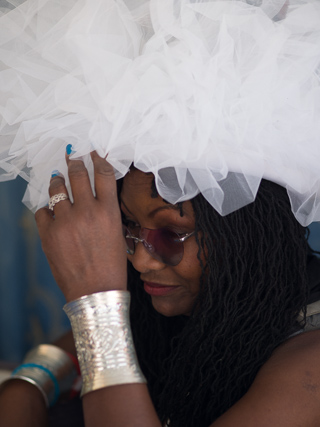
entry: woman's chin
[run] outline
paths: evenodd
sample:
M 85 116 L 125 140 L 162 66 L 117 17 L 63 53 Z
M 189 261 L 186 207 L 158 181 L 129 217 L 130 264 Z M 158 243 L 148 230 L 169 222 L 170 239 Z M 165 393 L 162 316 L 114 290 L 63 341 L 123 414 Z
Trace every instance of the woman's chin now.
M 167 317 L 171 317 L 175 316 L 184 315 L 189 316 L 192 310 L 193 306 L 193 301 L 189 303 L 185 301 L 169 301 L 167 298 L 151 296 L 151 301 L 154 308 L 157 312 Z

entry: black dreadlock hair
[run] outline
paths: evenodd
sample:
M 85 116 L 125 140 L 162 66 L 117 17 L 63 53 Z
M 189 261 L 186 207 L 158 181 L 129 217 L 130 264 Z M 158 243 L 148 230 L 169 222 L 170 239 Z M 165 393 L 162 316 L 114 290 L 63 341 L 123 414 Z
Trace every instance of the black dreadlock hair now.
M 195 217 L 196 238 L 199 247 L 198 260 L 204 259 L 200 289 L 193 313 L 189 318 L 182 316 L 168 318 L 158 313 L 152 308 L 150 296 L 145 293 L 137 272 L 129 265 L 129 288 L 132 294 L 131 320 L 135 344 L 141 367 L 147 377 L 150 393 L 162 423 L 169 420 L 172 427 L 207 427 L 244 395 L 252 383 L 259 369 L 270 356 L 274 349 L 299 327 L 297 317 L 301 310 L 305 311 L 308 294 L 306 263 L 309 248 L 305 236 L 306 230 L 295 219 L 291 211 L 287 193 L 282 187 L 267 181 L 262 181 L 255 202 L 222 218 L 200 194 L 192 200 Z

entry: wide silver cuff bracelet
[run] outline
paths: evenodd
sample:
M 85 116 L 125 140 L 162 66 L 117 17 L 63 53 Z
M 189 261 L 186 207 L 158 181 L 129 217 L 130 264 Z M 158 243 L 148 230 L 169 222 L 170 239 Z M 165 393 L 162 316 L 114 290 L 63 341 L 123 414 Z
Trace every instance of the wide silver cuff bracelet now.
M 83 383 L 81 396 L 95 390 L 114 385 L 146 382 L 138 363 L 133 343 L 129 318 L 130 292 L 118 290 L 97 293 L 82 297 L 65 305 L 64 309 L 70 320 L 74 336 Z

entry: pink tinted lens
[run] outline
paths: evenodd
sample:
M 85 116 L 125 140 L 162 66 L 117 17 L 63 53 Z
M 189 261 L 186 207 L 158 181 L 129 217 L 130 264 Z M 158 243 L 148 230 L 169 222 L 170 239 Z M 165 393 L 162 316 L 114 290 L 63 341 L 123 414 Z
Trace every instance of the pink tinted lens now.
M 178 264 L 182 259 L 184 251 L 184 247 L 182 242 L 178 241 L 179 236 L 173 231 L 169 229 L 164 228 L 152 230 L 144 228 L 141 228 L 140 234 L 140 238 L 143 239 L 143 243 L 147 251 L 156 259 L 168 265 L 174 266 Z

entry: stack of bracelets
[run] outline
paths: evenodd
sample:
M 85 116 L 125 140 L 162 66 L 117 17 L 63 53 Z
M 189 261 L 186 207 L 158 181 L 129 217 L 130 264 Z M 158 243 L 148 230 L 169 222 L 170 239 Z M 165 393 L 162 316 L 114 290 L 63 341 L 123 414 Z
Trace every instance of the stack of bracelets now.
M 54 405 L 62 394 L 71 390 L 74 383 L 79 374 L 77 360 L 72 355 L 53 345 L 42 344 L 28 352 L 21 365 L 16 368 L 12 373 L 10 379 L 18 379 L 26 381 L 37 387 L 41 393 L 45 401 L 46 406 L 50 407 Z
M 91 391 L 114 385 L 146 382 L 138 363 L 133 343 L 129 317 L 130 293 L 126 291 L 106 291 L 82 297 L 65 305 L 64 309 L 70 320 L 75 341 L 82 380 L 82 387 L 81 396 Z M 53 406 L 61 394 L 71 389 L 74 382 L 78 375 L 77 364 L 70 354 L 53 345 L 40 345 L 27 354 L 22 364 L 13 371 L 10 379 L 17 379 L 24 380 L 35 385 L 43 395 L 47 407 Z

